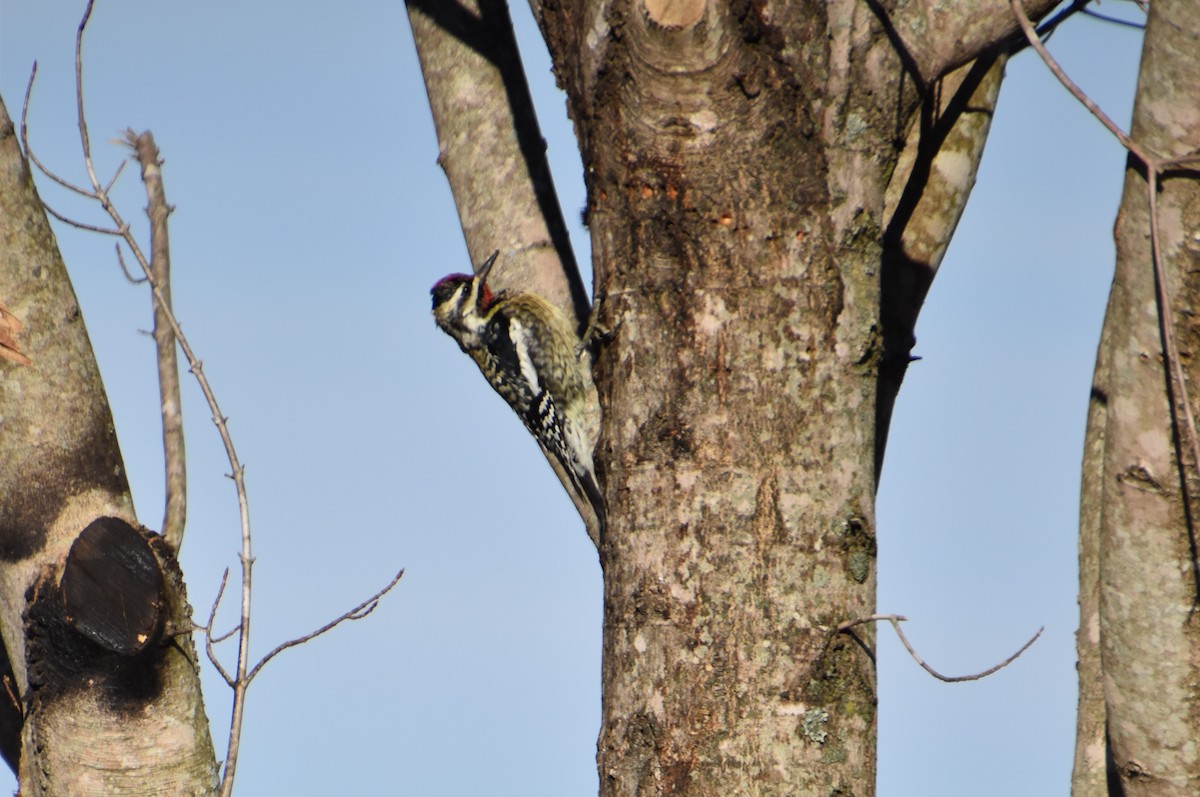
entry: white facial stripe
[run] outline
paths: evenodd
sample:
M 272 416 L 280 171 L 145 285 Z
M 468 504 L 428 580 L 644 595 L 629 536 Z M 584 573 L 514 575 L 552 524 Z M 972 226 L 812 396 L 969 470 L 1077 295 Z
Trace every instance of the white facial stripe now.
M 535 392 L 540 392 L 542 388 L 537 370 L 533 364 L 527 348 L 524 343 L 526 337 L 523 333 L 524 329 L 520 321 L 514 318 L 510 322 L 510 336 L 515 343 L 520 367 L 523 379 L 534 388 Z

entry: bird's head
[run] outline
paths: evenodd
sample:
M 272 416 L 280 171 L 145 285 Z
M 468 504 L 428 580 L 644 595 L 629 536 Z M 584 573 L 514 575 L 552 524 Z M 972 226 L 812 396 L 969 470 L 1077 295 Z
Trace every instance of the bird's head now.
M 498 255 L 498 251 L 493 253 L 481 267 L 478 274 L 474 276 L 459 273 L 445 276 L 431 288 L 432 308 L 436 324 L 465 346 L 474 341 L 474 336 L 485 322 L 484 315 L 495 299 L 491 291 L 486 284 L 486 279 Z

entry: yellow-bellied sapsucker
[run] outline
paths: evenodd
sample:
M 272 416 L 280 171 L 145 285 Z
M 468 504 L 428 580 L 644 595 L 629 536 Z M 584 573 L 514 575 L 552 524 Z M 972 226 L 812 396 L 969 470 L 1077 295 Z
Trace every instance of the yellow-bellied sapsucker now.
M 456 273 L 439 280 L 431 289 L 434 319 L 439 327 L 457 341 L 462 350 L 474 360 L 489 383 L 507 402 L 548 455 L 583 518 L 595 543 L 605 522 L 605 506 L 593 465 L 593 452 L 599 433 L 600 413 L 597 392 L 592 378 L 590 355 L 583 350 L 573 326 L 562 311 L 535 293 L 503 291 L 493 295 L 485 282 L 498 253 L 493 253 L 475 277 Z

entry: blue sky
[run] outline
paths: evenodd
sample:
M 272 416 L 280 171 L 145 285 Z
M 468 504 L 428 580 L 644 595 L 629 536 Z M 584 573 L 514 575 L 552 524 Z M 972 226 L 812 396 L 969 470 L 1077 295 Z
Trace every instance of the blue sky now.
M 402 3 L 113 3 L 100 0 L 85 42 L 85 86 L 98 170 L 109 175 L 125 153 L 107 142 L 127 127 L 153 130 L 166 160 L 176 312 L 203 361 L 245 462 L 255 531 L 255 655 L 315 627 L 366 597 L 404 566 L 407 577 L 374 615 L 276 659 L 252 686 L 238 779 L 241 794 L 579 795 L 596 793 L 595 741 L 599 723 L 601 588 L 597 560 L 569 502 L 522 427 L 429 317 L 429 286 L 442 275 L 469 267 L 451 196 L 435 161 L 437 146 Z M 1042 625 L 1047 633 L 1021 661 L 982 683 L 936 683 L 912 663 L 889 632 L 880 631 L 880 795 L 1059 795 L 1067 792 L 1073 740 L 1078 470 L 1090 376 L 1113 260 L 1111 232 L 1122 180 L 1123 152 L 1028 52 L 1011 63 L 976 191 L 918 326 L 918 355 L 899 397 L 879 498 L 880 610 L 910 616 L 907 632 L 926 660 L 948 675 L 981 670 L 1006 656 Z M 157 528 L 162 512 L 161 452 L 149 296 L 122 277 L 107 239 L 58 226 L 58 234 L 103 372 L 141 520 Z M 29 122 L 35 152 L 69 179 L 84 180 L 74 119 L 73 44 L 82 2 L 0 2 L 0 91 L 15 117 L 34 58 L 41 64 Z M 203 615 L 238 551 L 237 505 L 219 441 L 195 384 L 184 382 L 191 494 L 183 561 L 193 605 Z M 1141 34 L 1080 18 L 1065 25 L 1049 43 L 1069 71 L 1120 123 L 1129 119 Z M 589 261 L 580 165 L 564 106 L 525 3 L 513 9 L 559 192 L 581 263 Z M 217 747 L 223 752 L 230 693 L 206 665 L 206 701 Z M 144 230 L 142 188 L 131 168 L 116 191 L 125 216 Z M 58 209 L 96 223 L 100 213 L 40 181 L 44 197 Z M 482 473 L 478 462 L 512 464 Z

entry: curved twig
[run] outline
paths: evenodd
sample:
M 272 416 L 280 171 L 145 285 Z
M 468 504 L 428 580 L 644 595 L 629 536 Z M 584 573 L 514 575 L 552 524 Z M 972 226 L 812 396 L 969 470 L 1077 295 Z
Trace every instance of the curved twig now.
M 84 13 L 77 30 L 75 53 L 75 62 L 77 117 L 85 163 L 90 181 L 98 195 L 103 195 L 93 166 L 90 149 L 90 138 L 88 132 L 84 107 L 84 94 L 82 84 L 82 45 L 84 33 L 93 9 L 95 0 L 88 0 Z
M 147 281 L 145 277 L 138 278 L 131 273 L 126 264 L 120 246 L 119 241 L 115 246 L 116 255 L 120 267 L 124 275 L 129 282 L 135 285 L 142 284 Z
M 21 138 L 22 145 L 29 160 L 34 163 L 43 174 L 56 183 L 65 188 L 88 198 L 96 198 L 93 192 L 69 182 L 49 169 L 37 158 L 28 141 L 28 127 L 27 120 L 32 90 L 38 69 L 38 65 L 35 60 L 28 80 L 22 109 Z M 68 221 L 56 215 L 61 220 Z
M 900 622 L 907 621 L 907 617 L 894 614 L 878 614 L 843 623 L 837 627 L 837 632 L 844 633 L 857 625 L 879 621 L 888 621 L 895 630 L 899 639 L 914 661 L 933 677 L 944 682 L 952 683 L 979 680 L 989 676 L 1012 663 L 1034 644 L 1044 631 L 1044 627 L 1040 628 L 1033 636 L 1013 654 L 1003 661 L 981 672 L 962 676 L 948 676 L 941 674 L 924 661 L 909 641 L 900 626 Z

